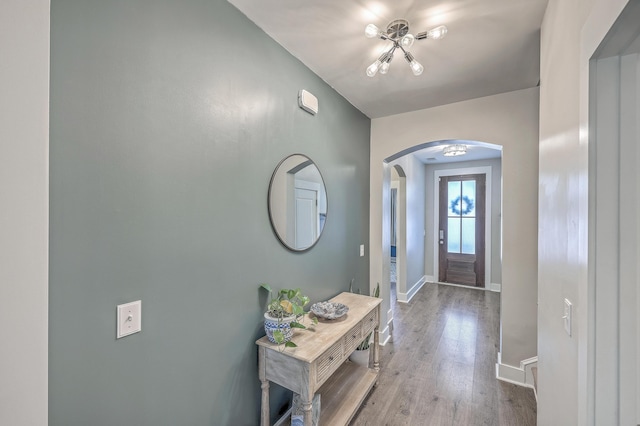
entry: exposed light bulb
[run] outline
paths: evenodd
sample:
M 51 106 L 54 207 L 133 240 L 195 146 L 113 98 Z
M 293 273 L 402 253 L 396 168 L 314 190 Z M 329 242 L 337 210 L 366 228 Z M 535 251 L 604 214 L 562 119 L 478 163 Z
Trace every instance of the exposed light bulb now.
M 365 36 L 368 38 L 372 38 L 377 37 L 380 32 L 379 28 L 376 25 L 372 24 L 368 24 L 365 28 Z
M 366 74 L 370 77 L 371 77 L 375 76 L 381 66 L 381 61 L 379 60 L 377 60 L 369 66 L 366 70 Z
M 415 38 L 412 34 L 406 34 L 401 40 L 401 45 L 405 48 L 409 48 L 414 44 Z
M 442 25 L 427 31 L 427 38 L 437 40 L 444 38 L 448 31 L 446 26 Z
M 389 62 L 386 62 L 382 63 L 379 70 L 380 74 L 384 74 L 383 75 L 387 73 L 390 67 L 390 63 Z
M 409 64 L 411 68 L 414 75 L 417 76 L 421 75 L 423 73 L 424 69 L 424 67 L 418 62 L 414 59 Z

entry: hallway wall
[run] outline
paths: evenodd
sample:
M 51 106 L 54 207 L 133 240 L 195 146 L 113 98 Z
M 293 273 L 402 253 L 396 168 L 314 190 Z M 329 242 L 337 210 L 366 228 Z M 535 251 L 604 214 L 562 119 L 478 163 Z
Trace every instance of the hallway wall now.
M 593 305 L 588 286 L 589 200 L 589 60 L 626 4 L 628 0 L 550 0 L 542 25 L 541 57 L 540 116 L 539 248 L 538 383 L 538 424 L 587 425 L 593 424 L 594 416 L 590 409 L 589 390 L 595 386 L 589 382 L 589 365 L 595 361 L 588 358 L 588 348 L 591 343 L 588 314 Z M 562 318 L 564 297 L 573 303 L 573 326 L 572 337 L 565 332 Z
M 140 426 L 214 425 L 253 426 L 259 423 L 261 401 L 255 340 L 264 335 L 263 320 L 266 295 L 257 288 L 264 281 L 276 289 L 300 287 L 315 303 L 347 290 L 352 277 L 363 292 L 369 281 L 368 256 L 359 257 L 359 244 L 368 244 L 370 120 L 225 0 L 53 0 L 51 22 L 51 209 L 50 308 L 50 426 L 109 426 L 130 424 Z M 315 161 L 325 180 L 328 200 L 327 222 L 319 242 L 307 253 L 294 253 L 281 246 L 270 225 L 267 207 L 268 186 L 273 170 L 282 158 L 300 152 Z M 115 340 L 116 305 L 142 299 L 142 333 Z M 296 95 L 304 87 L 319 98 L 319 113 L 314 116 L 299 108 Z M 272 423 L 292 395 L 275 385 L 271 387 Z

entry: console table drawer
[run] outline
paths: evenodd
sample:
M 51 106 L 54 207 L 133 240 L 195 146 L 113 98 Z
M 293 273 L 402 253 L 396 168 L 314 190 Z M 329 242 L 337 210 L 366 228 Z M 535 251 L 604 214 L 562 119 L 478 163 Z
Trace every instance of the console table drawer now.
M 339 367 L 343 360 L 343 342 L 341 341 L 335 344 L 318 358 L 317 365 L 317 383 L 322 383 Z
M 344 340 L 344 355 L 347 356 L 351 354 L 355 349 L 363 340 L 362 327 L 362 323 L 359 323 L 354 327 L 345 335 Z
M 373 330 L 378 324 L 378 310 L 373 310 L 366 316 L 362 322 L 363 333 L 366 337 L 366 334 Z

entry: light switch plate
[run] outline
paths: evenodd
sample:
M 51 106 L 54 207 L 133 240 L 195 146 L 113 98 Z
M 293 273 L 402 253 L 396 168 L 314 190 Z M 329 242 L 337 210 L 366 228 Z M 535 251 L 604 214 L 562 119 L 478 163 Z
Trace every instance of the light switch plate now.
M 119 305 L 117 307 L 117 339 L 136 333 L 141 331 L 141 300 L 130 302 L 130 303 Z
M 564 301 L 564 316 L 563 314 L 564 326 L 565 330 L 570 337 L 572 334 L 572 304 L 569 300 L 565 298 Z
M 360 256 L 363 257 L 364 255 L 364 251 L 365 249 L 363 244 L 361 245 L 360 246 Z

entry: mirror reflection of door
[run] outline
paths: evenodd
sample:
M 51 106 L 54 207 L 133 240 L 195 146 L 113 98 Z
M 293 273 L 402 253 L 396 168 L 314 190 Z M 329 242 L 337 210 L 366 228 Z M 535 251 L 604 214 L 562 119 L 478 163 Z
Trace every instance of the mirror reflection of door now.
M 295 225 L 294 229 L 295 237 L 295 246 L 299 248 L 309 247 L 315 242 L 319 226 L 319 219 L 317 197 L 318 191 L 303 188 L 295 187 Z
M 486 177 L 483 173 L 473 175 L 447 176 L 440 177 L 439 194 L 440 199 L 439 220 L 439 281 L 444 282 L 479 287 L 485 287 L 484 277 L 485 259 L 485 211 Z

